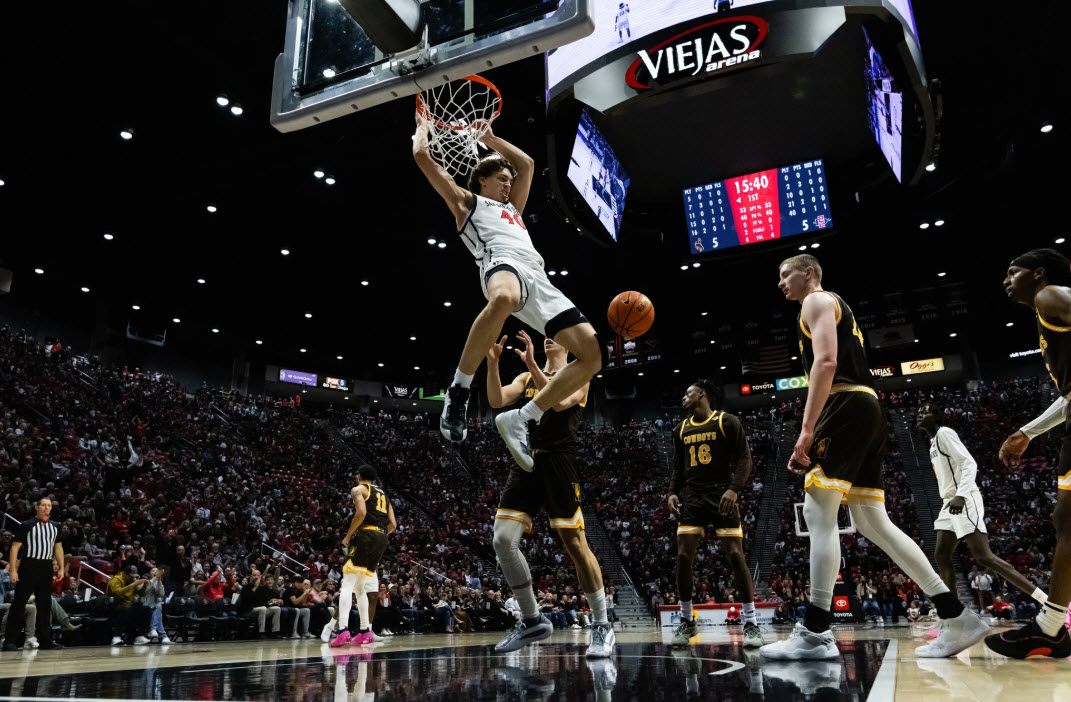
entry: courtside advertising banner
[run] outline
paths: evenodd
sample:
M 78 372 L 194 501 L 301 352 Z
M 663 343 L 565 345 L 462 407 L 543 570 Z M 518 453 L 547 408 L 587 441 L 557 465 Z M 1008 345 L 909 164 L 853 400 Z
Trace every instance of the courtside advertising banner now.
M 726 626 L 726 619 L 730 607 L 735 608 L 737 615 L 741 615 L 741 607 L 740 603 L 730 604 L 721 603 L 715 604 L 708 603 L 693 605 L 693 613 L 701 627 Z M 681 623 L 680 606 L 674 605 L 672 606 L 659 606 L 660 627 L 676 627 Z M 760 625 L 772 624 L 777 605 L 770 603 L 755 603 L 757 620 Z

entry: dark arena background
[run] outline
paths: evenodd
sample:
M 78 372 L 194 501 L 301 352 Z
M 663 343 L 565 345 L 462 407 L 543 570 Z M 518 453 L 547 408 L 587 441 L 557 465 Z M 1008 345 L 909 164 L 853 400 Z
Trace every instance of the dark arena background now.
M 1071 452 L 1061 458 L 1071 366 L 1061 335 L 1071 332 L 1071 233 L 1064 215 L 1068 126 L 1056 1 L 1021 6 L 900 0 L 240 0 L 195 5 L 117 2 L 6 8 L 0 51 L 8 81 L 0 103 L 0 587 L 0 700 L 842 700 L 1071 701 L 1068 631 L 1049 634 L 1071 597 Z M 840 508 L 840 567 L 828 611 L 811 602 L 811 528 L 804 516 L 805 477 L 789 468 L 798 441 L 815 430 L 806 408 L 820 347 L 779 285 L 784 259 L 807 253 L 820 261 L 822 286 L 844 299 L 836 314 L 840 354 L 858 338 L 870 376 L 848 381 L 881 403 L 884 509 L 950 586 L 928 594 Z M 533 476 L 522 472 L 494 420 L 536 394 L 546 354 L 538 316 L 554 287 L 584 314 L 597 336 L 574 367 L 591 371 L 564 485 L 572 521 L 499 503 L 514 480 L 536 480 L 520 497 L 539 506 L 556 500 L 538 449 Z M 414 159 L 414 98 L 466 85 L 472 73 L 495 85 L 493 137 L 529 154 L 511 187 L 530 196 L 501 217 L 470 212 L 466 164 L 426 177 Z M 689 526 L 671 507 L 670 480 L 679 467 L 725 471 L 712 503 L 721 501 L 733 467 L 717 457 L 736 416 L 751 457 L 731 526 Z M 471 382 L 462 442 L 446 439 L 439 418 L 459 397 L 457 363 L 475 318 L 494 314 L 480 284 L 494 276 L 521 290 L 485 336 L 505 339 L 497 374 L 521 396 L 507 407 L 482 361 Z M 945 637 L 966 616 L 1000 639 L 1034 631 L 1027 658 L 1001 654 L 979 634 L 945 657 L 915 651 Z M 489 153 L 465 139 L 485 123 L 459 99 L 459 113 L 432 124 L 431 159 L 456 138 L 461 161 Z M 616 335 L 604 309 L 628 290 L 650 298 L 655 323 L 637 339 Z M 783 659 L 750 644 L 806 641 L 817 610 L 833 625 L 823 660 Z M 540 624 L 510 588 L 502 531 L 519 528 Z M 701 535 L 693 563 L 695 636 L 678 601 L 678 528 Z M 1001 445 L 1052 406 L 1059 414 L 1016 461 L 1000 459 Z M 974 458 L 976 477 L 925 432 L 924 404 Z M 683 444 L 700 394 L 718 416 L 697 455 Z M 570 556 L 586 541 L 603 577 L 594 603 Z M 544 265 L 519 265 L 495 233 L 510 225 L 516 242 L 529 236 Z M 967 501 L 968 534 L 952 531 L 947 480 Z M 389 531 L 378 563 L 345 536 Z M 514 650 L 499 643 L 546 627 L 545 638 Z M 817 440 L 810 455 L 822 461 L 838 444 Z M 363 465 L 377 476 L 355 489 Z

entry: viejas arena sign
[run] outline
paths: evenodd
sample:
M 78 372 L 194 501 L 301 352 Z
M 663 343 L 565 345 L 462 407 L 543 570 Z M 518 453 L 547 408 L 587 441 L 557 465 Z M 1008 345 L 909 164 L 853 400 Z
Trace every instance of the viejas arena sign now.
M 760 46 L 768 34 L 768 25 L 765 19 L 752 16 L 740 16 L 708 22 L 681 33 L 637 54 L 637 58 L 626 71 L 626 84 L 635 89 L 643 90 L 688 78 L 720 72 L 728 68 L 755 61 L 761 57 Z

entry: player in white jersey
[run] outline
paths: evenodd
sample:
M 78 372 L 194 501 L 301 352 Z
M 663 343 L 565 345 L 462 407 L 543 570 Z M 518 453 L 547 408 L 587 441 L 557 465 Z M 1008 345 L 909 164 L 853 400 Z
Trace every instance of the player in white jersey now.
M 991 550 L 984 518 L 984 508 L 982 496 L 976 484 L 977 464 L 954 430 L 942 424 L 942 417 L 930 402 L 919 407 L 916 419 L 918 427 L 931 439 L 930 454 L 932 464 L 938 483 L 939 493 L 944 505 L 934 525 L 937 536 L 935 559 L 941 577 L 951 590 L 957 586 L 952 557 L 960 540 L 965 541 L 976 564 L 986 567 L 1043 605 L 1047 600 L 1047 596 L 1009 563 L 996 556 Z
M 624 41 L 626 32 L 628 38 L 631 39 L 631 32 L 629 24 L 629 16 L 630 10 L 627 2 L 620 2 L 618 10 L 615 19 L 615 28 L 619 36 L 618 44 Z
M 602 352 L 593 327 L 574 305 L 548 279 L 541 256 L 535 249 L 522 218 L 532 181 L 535 163 L 529 156 L 488 129 L 481 142 L 496 153 L 482 159 L 469 176 L 467 190 L 458 186 L 447 170 L 431 158 L 428 142 L 429 125 L 418 116 L 412 151 L 417 164 L 454 215 L 459 235 L 478 265 L 481 288 L 488 303 L 473 322 L 440 419 L 441 433 L 452 442 L 463 441 L 466 435 L 466 415 L 470 384 L 484 357 L 497 340 L 506 319 L 511 314 L 572 353 L 575 358 L 556 374 L 531 403 L 496 416 L 496 426 L 521 469 L 532 472 L 534 463 L 528 439 L 528 421 L 538 421 L 544 413 L 582 388 L 602 368 Z

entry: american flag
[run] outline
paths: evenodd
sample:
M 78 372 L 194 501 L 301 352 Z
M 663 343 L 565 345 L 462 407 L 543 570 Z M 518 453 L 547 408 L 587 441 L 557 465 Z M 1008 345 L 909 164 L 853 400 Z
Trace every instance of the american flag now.
M 769 344 L 754 347 L 747 352 L 741 364 L 743 374 L 749 374 L 772 377 L 788 375 L 792 370 L 789 349 L 785 344 Z

